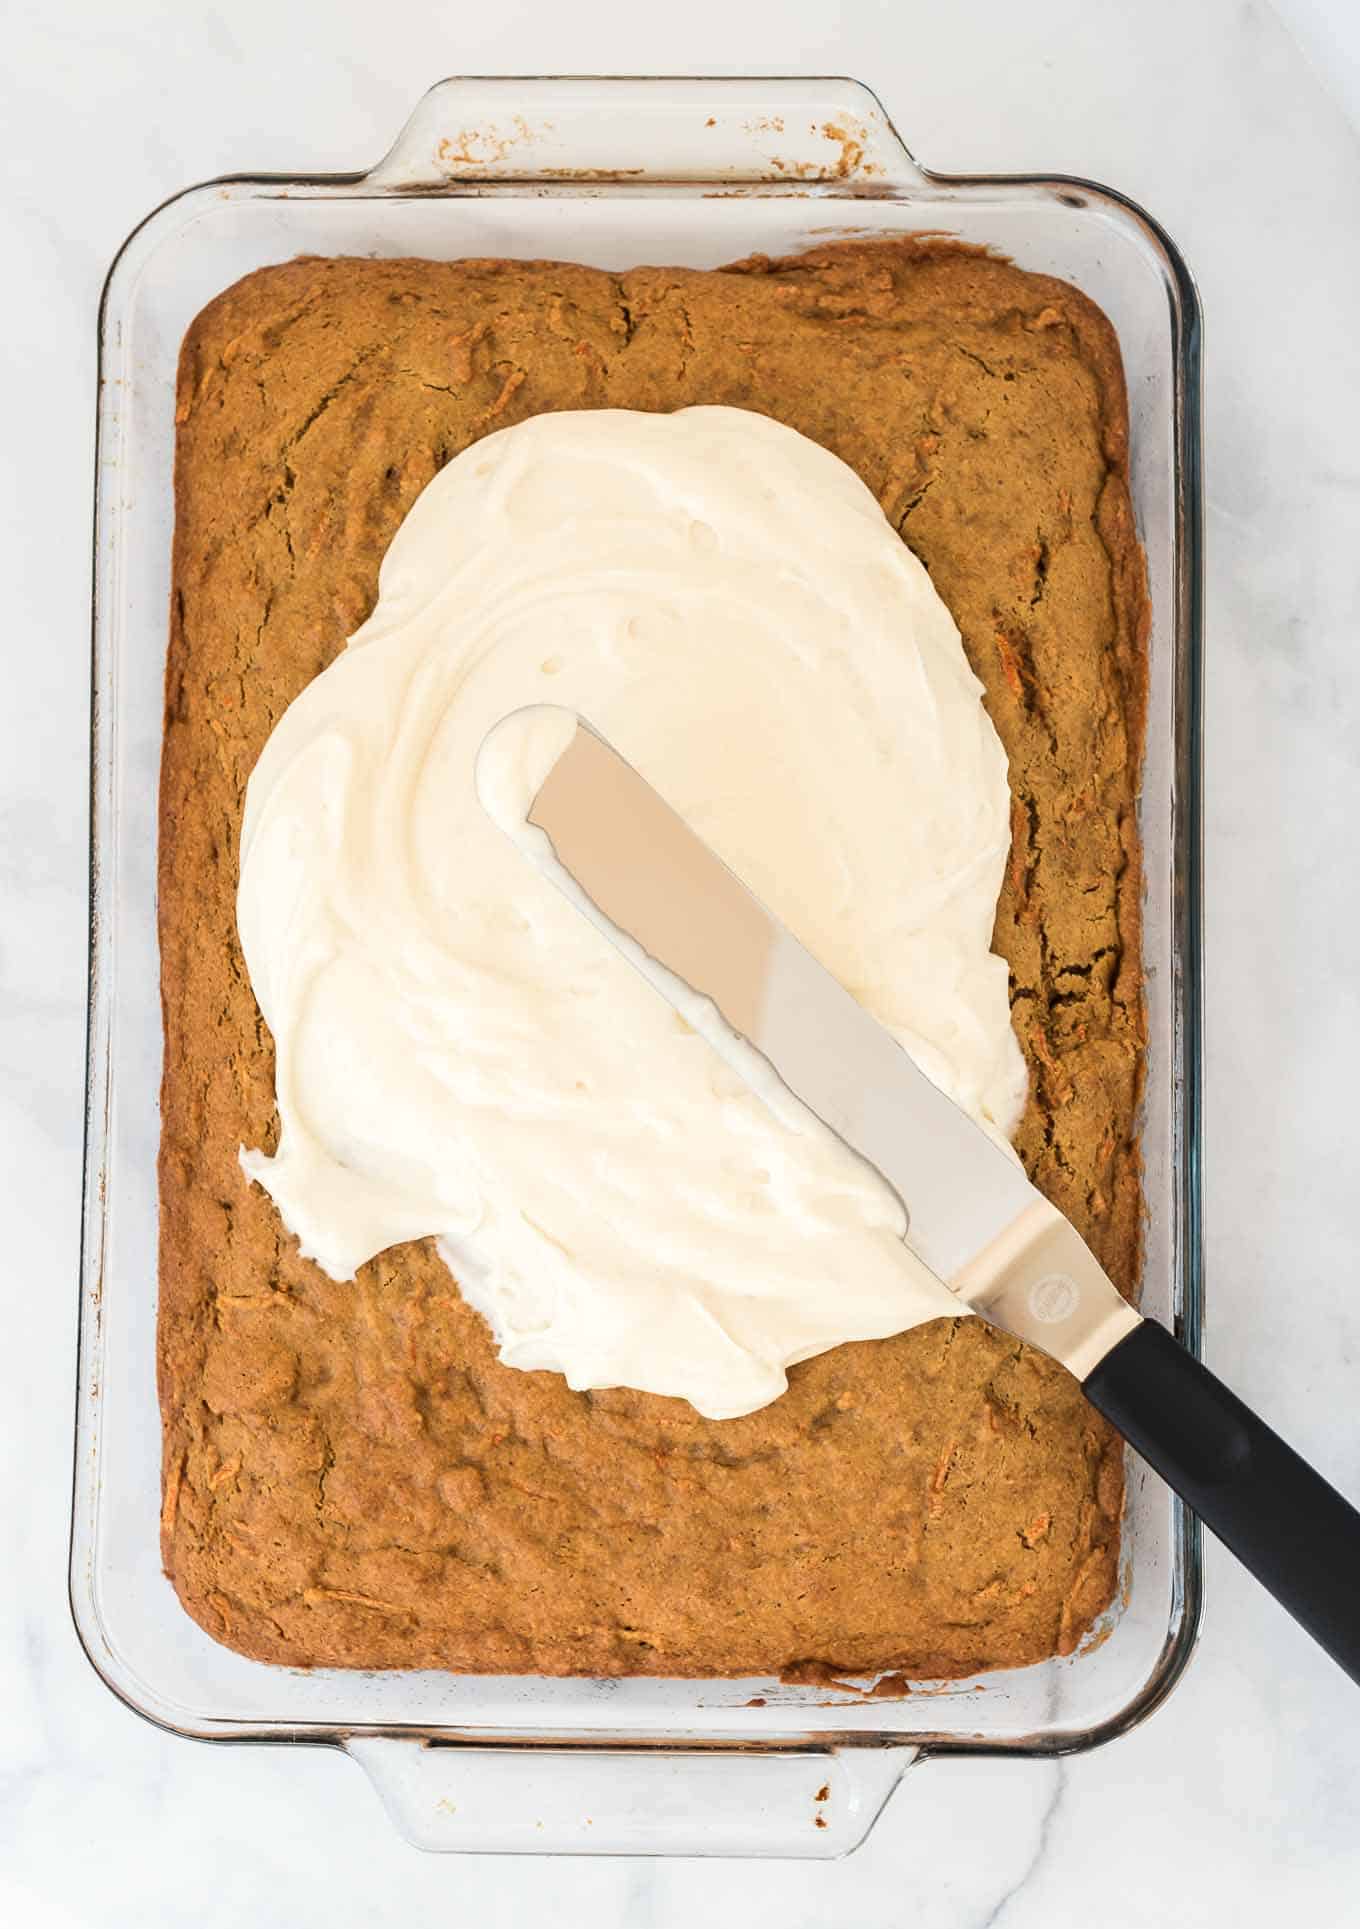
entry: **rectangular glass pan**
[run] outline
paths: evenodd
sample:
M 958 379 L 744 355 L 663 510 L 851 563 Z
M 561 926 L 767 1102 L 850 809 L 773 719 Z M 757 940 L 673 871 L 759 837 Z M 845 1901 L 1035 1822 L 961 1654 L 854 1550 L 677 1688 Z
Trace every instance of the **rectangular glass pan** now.
M 402 1831 L 429 1848 L 838 1855 L 861 1840 L 908 1763 L 955 1750 L 1048 1754 L 1090 1746 L 1124 1731 L 1160 1702 L 1184 1667 L 1198 1627 L 1200 1563 L 1196 1525 L 1139 1462 L 1130 1464 L 1120 1602 L 1074 1657 L 882 1700 L 770 1681 L 577 1680 L 289 1670 L 248 1660 L 216 1644 L 183 1613 L 159 1565 L 159 1429 L 155 1376 L 158 1093 L 161 1052 L 155 913 L 156 803 L 170 563 L 175 362 L 186 325 L 213 295 L 251 269 L 297 255 L 552 257 L 619 270 L 641 263 L 715 266 L 754 252 L 783 254 L 839 236 L 945 231 L 1080 285 L 1111 316 L 1124 348 L 1132 415 L 1132 486 L 1152 598 L 1150 715 L 1142 803 L 1149 1045 L 1143 1141 L 1149 1216 L 1143 1304 L 1199 1347 L 1199 307 L 1186 268 L 1160 228 L 1115 192 L 1071 179 L 941 177 L 917 166 L 869 90 L 841 80 L 447 80 L 425 96 L 388 156 L 364 175 L 224 179 L 181 193 L 132 234 L 111 268 L 101 313 L 94 610 L 92 938 L 81 1322 L 71 1583 L 75 1623 L 96 1670 L 132 1707 L 187 1737 L 341 1745 L 366 1765 Z

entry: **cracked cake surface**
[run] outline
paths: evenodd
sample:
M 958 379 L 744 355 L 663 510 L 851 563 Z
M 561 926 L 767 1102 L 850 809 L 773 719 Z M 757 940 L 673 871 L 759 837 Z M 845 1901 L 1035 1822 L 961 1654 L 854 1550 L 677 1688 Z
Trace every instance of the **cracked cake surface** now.
M 1110 324 L 1072 287 L 944 242 L 865 242 L 714 271 L 641 268 L 620 275 L 547 262 L 303 259 L 255 272 L 205 308 L 184 340 L 177 398 L 176 518 L 160 813 L 159 907 L 164 1015 L 158 1364 L 164 1426 L 162 1558 L 186 1608 L 211 1635 L 250 1656 L 291 1664 L 567 1674 L 965 1674 L 1068 1652 L 1114 1596 L 1123 1450 L 1062 1368 L 976 1319 L 938 1321 L 892 1339 L 843 1346 L 792 1369 L 787 1395 L 741 1420 L 705 1421 L 683 1402 L 623 1390 L 573 1394 L 558 1375 L 507 1369 L 428 1241 L 392 1249 L 340 1284 L 300 1257 L 267 1196 L 240 1173 L 239 1145 L 275 1146 L 272 1048 L 245 975 L 235 931 L 238 838 L 246 780 L 274 722 L 373 607 L 380 558 L 419 491 L 451 456 L 488 431 L 548 409 L 728 404 L 773 414 L 849 462 L 925 565 L 956 620 L 1009 758 L 1014 840 L 995 930 L 1032 1086 L 1016 1144 L 1035 1182 L 1069 1216 L 1124 1292 L 1137 1286 L 1141 1207 L 1136 1127 L 1143 1043 L 1136 796 L 1144 703 L 1146 598 L 1128 491 L 1126 401 Z

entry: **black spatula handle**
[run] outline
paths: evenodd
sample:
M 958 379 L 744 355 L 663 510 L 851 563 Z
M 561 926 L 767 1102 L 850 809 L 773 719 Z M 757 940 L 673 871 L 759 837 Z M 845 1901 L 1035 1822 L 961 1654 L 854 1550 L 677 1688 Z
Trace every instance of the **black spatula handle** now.
M 1082 1384 L 1087 1397 L 1355 1681 L 1360 1682 L 1360 1513 L 1159 1325 L 1146 1319 L 1105 1356 Z

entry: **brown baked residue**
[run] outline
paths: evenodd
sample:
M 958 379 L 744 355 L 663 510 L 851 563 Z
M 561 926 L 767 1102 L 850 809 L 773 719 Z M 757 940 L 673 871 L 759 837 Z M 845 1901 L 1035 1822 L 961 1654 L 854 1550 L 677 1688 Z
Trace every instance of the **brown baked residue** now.
M 1120 1446 L 1061 1369 L 978 1321 L 939 1322 L 885 1342 L 845 1346 L 793 1370 L 788 1396 L 743 1420 L 708 1423 L 682 1403 L 625 1391 L 574 1395 L 556 1375 L 505 1370 L 428 1243 L 392 1250 L 340 1285 L 300 1258 L 267 1197 L 242 1179 L 238 1145 L 273 1145 L 272 1050 L 246 980 L 234 928 L 238 836 L 244 783 L 273 723 L 372 607 L 380 558 L 414 497 L 447 460 L 482 434 L 550 408 L 728 403 L 773 414 L 838 453 L 863 477 L 952 608 L 1010 759 L 1015 843 L 995 926 L 1033 1085 L 1018 1144 L 1030 1171 L 1128 1291 L 1138 1273 L 1140 1194 L 1134 1127 L 1143 1043 L 1135 793 L 1144 702 L 1145 579 L 1128 500 L 1125 387 L 1106 319 L 1070 286 L 943 244 L 863 243 L 717 272 L 640 269 L 621 276 L 547 263 L 300 260 L 253 274 L 214 301 L 188 332 L 179 371 L 174 572 L 162 782 L 159 899 L 165 1023 L 159 1353 L 164 1432 L 163 1557 L 183 1604 L 214 1637 L 249 1655 L 287 1664 L 604 1674 L 950 1677 L 1069 1651 L 1114 1595 L 1122 1488 Z

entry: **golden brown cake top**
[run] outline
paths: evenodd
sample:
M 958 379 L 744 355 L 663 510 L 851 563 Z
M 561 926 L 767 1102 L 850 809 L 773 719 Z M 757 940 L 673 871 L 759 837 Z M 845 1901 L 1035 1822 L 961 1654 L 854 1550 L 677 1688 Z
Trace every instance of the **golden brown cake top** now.
M 1031 1173 L 1127 1289 L 1137 1278 L 1139 1198 L 1134 1127 L 1142 1040 L 1135 787 L 1143 699 L 1142 576 L 1127 494 L 1124 393 L 1112 333 L 1096 309 L 1065 285 L 950 248 L 869 244 L 717 273 L 644 269 L 619 277 L 558 264 L 300 261 L 253 275 L 214 302 L 189 332 L 181 364 L 175 565 L 162 790 L 160 908 L 167 1042 L 163 1099 L 160 1363 L 166 1433 L 164 1558 L 187 1607 L 212 1633 L 250 1654 L 288 1662 L 600 1673 L 769 1673 L 803 1662 L 931 1675 L 1026 1662 L 1069 1647 L 1113 1593 L 1121 1450 L 1060 1368 L 971 1320 L 841 1349 L 796 1369 L 788 1396 L 744 1420 L 706 1423 L 681 1403 L 630 1393 L 573 1395 L 556 1376 L 507 1370 L 431 1251 L 398 1247 L 340 1286 L 303 1260 L 235 1162 L 238 1144 L 272 1143 L 272 1061 L 235 942 L 236 847 L 243 785 L 274 720 L 370 609 L 381 557 L 407 506 L 443 461 L 490 428 L 548 408 L 725 402 L 777 415 L 856 467 L 928 569 L 957 620 L 1010 759 L 1015 842 L 996 927 L 1033 1088 L 1018 1144 Z

